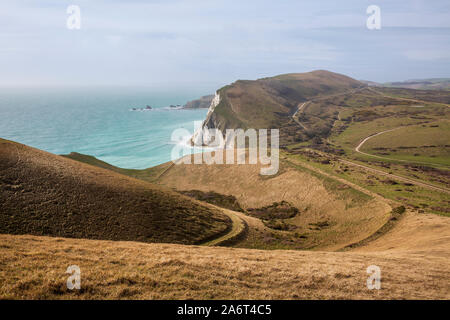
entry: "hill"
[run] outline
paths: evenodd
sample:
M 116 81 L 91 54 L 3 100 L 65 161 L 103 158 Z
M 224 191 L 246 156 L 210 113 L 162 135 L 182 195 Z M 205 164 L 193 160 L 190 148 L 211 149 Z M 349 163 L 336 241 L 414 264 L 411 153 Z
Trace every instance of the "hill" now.
M 212 105 L 202 127 L 217 128 L 221 130 L 239 128 L 245 129 L 250 128 L 256 129 L 263 128 L 280 128 L 292 121 L 291 117 L 296 111 L 299 103 L 324 95 L 332 95 L 358 89 L 366 85 L 347 76 L 327 71 L 320 70 L 307 73 L 298 73 L 286 74 L 252 81 L 248 80 L 239 80 L 217 91 L 217 100 Z
M 245 80 L 239 80 L 218 90 L 203 125 L 204 128 L 219 128 L 223 133 L 227 129 L 244 128 L 276 128 L 280 129 L 280 146 L 284 148 L 300 143 L 311 142 L 315 144 L 322 139 L 327 139 L 334 132 L 336 123 L 343 122 L 346 126 L 352 121 L 364 122 L 376 118 L 393 116 L 392 110 L 378 110 L 375 114 L 374 107 L 419 106 L 424 103 L 428 106 L 435 108 L 450 104 L 450 91 L 442 90 L 423 90 L 389 87 L 376 87 L 369 85 L 367 81 L 357 81 L 346 76 L 327 71 L 320 70 L 307 73 L 295 74 L 287 74 L 253 81 Z M 202 142 L 200 131 L 195 133 L 193 141 Z M 351 112 L 356 115 L 352 119 L 344 115 Z M 421 112 L 412 108 L 408 113 Z
M 450 90 L 426 90 L 365 86 L 350 78 L 325 71 L 317 71 L 304 74 L 291 74 L 251 81 L 238 81 L 217 91 L 219 98 L 209 111 L 204 124 L 207 128 L 218 127 L 223 130 L 234 127 L 275 128 L 280 129 L 280 147 L 293 160 L 312 165 L 316 168 L 346 180 L 420 212 L 428 212 L 449 215 L 450 173 L 448 158 L 450 145 L 446 142 L 449 138 L 448 122 L 450 118 Z M 314 91 L 307 97 L 298 93 L 308 92 L 308 87 L 323 88 L 323 92 Z M 199 132 L 195 132 L 194 141 L 198 141 Z M 277 86 L 284 90 L 274 90 Z M 309 79 L 302 82 L 297 79 Z M 265 81 L 271 83 L 264 86 Z M 328 87 L 320 86 L 327 83 Z
M 272 249 L 282 248 L 299 249 L 317 249 L 336 250 L 369 237 L 389 220 L 391 211 L 395 204 L 388 202 L 374 194 L 353 186 L 345 181 L 340 181 L 316 171 L 310 166 L 304 163 L 292 161 L 283 155 L 278 175 L 268 178 L 260 175 L 261 164 L 251 165 L 189 165 L 168 163 L 152 168 L 141 170 L 141 174 L 132 173 L 138 178 L 172 188 L 181 193 L 206 202 L 241 213 L 233 213 L 248 224 L 247 235 L 239 241 L 233 242 L 234 246 L 249 248 Z M 78 156 L 74 158 L 82 161 L 86 159 Z M 114 166 L 114 170 L 123 170 Z
M 248 224 L 248 233 L 232 245 L 241 248 L 205 247 L 170 244 L 161 244 L 40 237 L 25 235 L 0 235 L 0 298 L 55 299 L 448 299 L 449 274 L 447 266 L 450 256 L 448 241 L 450 234 L 450 221 L 447 217 L 414 212 L 410 207 L 402 215 L 389 213 L 389 206 L 385 199 L 374 193 L 364 194 L 368 190 L 316 169 L 316 155 L 304 162 L 296 155 L 284 154 L 279 175 L 270 178 L 258 176 L 259 165 L 233 166 L 164 166 L 142 170 L 141 177 L 182 189 L 201 188 L 205 191 L 185 192 L 208 202 L 211 197 L 219 204 L 245 208 L 243 213 L 234 213 Z M 81 291 L 69 291 L 66 286 L 66 267 L 75 263 L 80 266 L 82 273 Z M 366 268 L 371 265 L 380 266 L 382 274 L 381 290 L 368 290 L 366 286 L 367 275 Z M 344 252 L 330 252 L 279 250 L 258 250 L 245 248 L 274 249 L 300 248 L 340 250 Z M 297 230 L 278 230 L 266 222 L 276 220 L 290 226 L 295 226 Z M 75 153 L 77 159 L 104 166 L 106 163 Z M 349 174 L 358 178 L 362 173 L 350 168 Z M 293 212 L 283 201 L 299 208 L 299 212 Z M 216 190 L 230 195 L 220 198 L 220 193 L 206 190 Z M 284 214 L 296 213 L 292 218 Z M 111 165 L 110 170 L 121 170 Z M 278 204 L 271 203 L 277 198 Z
M 207 96 L 202 96 L 201 98 L 187 102 L 183 107 L 185 109 L 192 109 L 205 108 L 209 108 L 210 104 L 214 97 L 214 95 L 205 95 Z
M 261 250 L 215 247 L 205 247 L 170 244 L 154 244 L 25 236 L 0 235 L 0 298 L 9 299 L 324 299 L 449 299 L 450 273 L 448 269 L 449 255 L 448 241 L 450 226 L 448 218 L 432 215 L 415 215 L 407 215 L 396 228 L 367 247 L 362 247 L 352 252 L 322 252 L 279 250 Z M 66 286 L 67 277 L 66 268 L 75 263 L 81 268 L 81 290 L 69 291 Z M 366 284 L 368 276 L 366 270 L 371 264 L 381 268 L 381 290 L 368 290 Z
M 44 235 L 64 237 L 152 242 L 167 242 L 189 244 L 201 243 L 217 237 L 231 229 L 231 220 L 219 210 L 164 188 L 111 171 L 85 164 L 63 157 L 55 155 L 13 142 L 0 139 L 0 233 Z
M 1 220 L 0 241 L 0 298 L 101 299 L 213 299 L 448 299 L 450 246 L 450 187 L 449 147 L 450 92 L 446 91 L 361 86 L 351 78 L 322 71 L 306 74 L 292 74 L 251 81 L 240 81 L 219 90 L 206 119 L 220 118 L 224 129 L 237 124 L 256 126 L 270 123 L 283 132 L 279 172 L 273 176 L 260 176 L 261 165 L 190 165 L 167 163 L 143 171 L 118 168 L 90 156 L 74 153 L 61 157 L 5 141 L 0 146 Z M 98 234 L 112 229 L 125 240 L 138 240 L 142 243 L 42 237 L 13 234 L 26 233 L 73 237 L 74 232 L 66 232 L 66 223 L 77 232 L 74 236 L 99 239 Z M 82 269 L 82 289 L 74 293 L 66 289 L 66 267 L 76 262 Z M 367 290 L 367 268 L 371 265 L 380 266 L 382 274 L 381 290 Z M 143 242 L 199 243 L 204 247 L 174 244 L 147 244 Z M 139 237 L 149 230 L 155 233 L 156 240 Z M 120 230 L 113 225 L 116 218 L 120 216 Z M 101 239 L 116 239 L 107 232 Z M 81 212 L 86 219 L 74 220 Z M 221 245 L 235 248 L 210 247 Z

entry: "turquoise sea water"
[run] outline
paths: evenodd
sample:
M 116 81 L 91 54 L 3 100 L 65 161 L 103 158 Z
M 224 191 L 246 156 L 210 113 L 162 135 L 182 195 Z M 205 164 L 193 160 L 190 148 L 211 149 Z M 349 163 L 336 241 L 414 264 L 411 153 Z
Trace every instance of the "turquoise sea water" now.
M 194 121 L 202 121 L 206 115 L 207 109 L 189 110 L 171 110 L 166 106 L 181 104 L 207 93 L 157 91 L 146 88 L 36 88 L 30 89 L 0 88 L 0 137 L 15 141 L 57 154 L 76 152 L 92 155 L 104 161 L 120 167 L 142 169 L 169 161 L 174 144 L 171 140 L 171 132 L 179 127 L 194 132 Z M 141 112 L 129 110 L 133 107 L 143 108 L 150 104 L 155 110 Z

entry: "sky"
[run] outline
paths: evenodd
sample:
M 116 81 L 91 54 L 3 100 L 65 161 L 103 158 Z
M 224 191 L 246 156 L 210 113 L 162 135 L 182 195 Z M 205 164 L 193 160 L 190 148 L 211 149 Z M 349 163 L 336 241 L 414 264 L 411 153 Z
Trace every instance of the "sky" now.
M 0 86 L 151 86 L 161 88 L 202 88 L 206 91 L 213 90 L 239 79 L 253 79 L 285 73 L 310 71 L 324 69 L 345 74 L 354 78 L 380 82 L 439 77 L 450 77 L 450 0 L 409 0 L 405 1 L 385 0 L 316 1 L 294 0 L 128 0 L 1 0 L 0 5 Z M 381 11 L 381 30 L 369 30 L 366 26 L 367 15 L 366 10 L 369 5 L 378 5 Z M 80 7 L 81 29 L 67 29 L 67 9 L 71 4 Z

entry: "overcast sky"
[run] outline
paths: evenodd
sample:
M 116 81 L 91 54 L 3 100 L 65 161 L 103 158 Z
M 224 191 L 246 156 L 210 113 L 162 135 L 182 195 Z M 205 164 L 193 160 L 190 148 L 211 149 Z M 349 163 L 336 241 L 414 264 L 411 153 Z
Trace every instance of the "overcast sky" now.
M 328 1 L 280 0 L 130 0 L 126 1 L 112 0 L 1 0 L 0 5 L 0 86 L 56 85 L 132 85 L 166 87 L 203 87 L 212 90 L 237 79 L 252 79 L 284 73 L 324 69 L 346 74 L 355 78 L 377 81 L 391 81 L 415 78 L 450 77 L 450 0 L 407 1 L 381 0 Z M 374 4 L 381 8 L 381 30 L 366 29 L 367 7 Z M 69 30 L 66 26 L 68 5 L 78 5 L 81 10 L 81 30 Z

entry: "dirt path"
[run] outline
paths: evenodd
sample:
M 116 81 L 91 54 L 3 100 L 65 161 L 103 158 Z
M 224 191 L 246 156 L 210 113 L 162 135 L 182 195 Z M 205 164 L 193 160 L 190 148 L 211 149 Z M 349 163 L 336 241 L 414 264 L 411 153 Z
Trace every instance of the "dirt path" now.
M 329 99 L 330 98 L 356 92 L 361 90 L 365 88 L 365 87 L 361 88 L 358 88 L 335 94 L 317 98 L 312 99 L 303 103 L 299 103 L 297 111 L 292 115 L 292 119 L 300 126 L 305 130 L 308 130 L 307 127 L 296 118 L 298 113 L 303 111 L 307 104 L 311 102 Z
M 246 231 L 246 224 L 244 220 L 240 218 L 238 214 L 231 210 L 225 209 L 218 207 L 215 208 L 222 210 L 224 214 L 228 216 L 232 221 L 232 227 L 230 231 L 226 234 L 213 240 L 207 242 L 201 245 L 208 246 L 216 246 L 224 244 L 226 242 L 239 238 L 240 235 Z
M 399 127 L 392 129 L 383 131 L 373 134 L 369 136 L 359 143 L 355 150 L 357 152 L 371 156 L 372 155 L 361 151 L 358 150 L 362 147 L 363 144 L 367 142 L 367 140 L 371 139 L 374 137 L 379 136 L 379 135 L 384 133 L 389 132 L 402 128 L 403 127 Z M 373 157 L 377 157 L 379 156 L 375 156 Z M 378 158 L 382 158 L 384 157 L 380 157 Z
M 207 205 L 213 207 L 216 209 L 221 211 L 231 219 L 232 223 L 232 227 L 230 231 L 224 235 L 214 239 L 202 244 L 202 245 L 207 246 L 217 246 L 234 240 L 232 239 L 237 239 L 242 234 L 246 232 L 247 226 L 246 222 L 240 217 L 238 213 L 231 210 L 226 209 L 210 204 Z M 177 164 L 181 163 L 182 158 L 176 161 L 171 163 L 168 167 L 163 170 L 156 179 L 156 181 L 160 179 L 163 176 Z
M 376 241 L 377 245 L 371 247 L 375 252 L 380 245 L 384 244 L 383 239 L 388 233 L 399 233 L 398 222 L 403 221 L 403 217 L 398 217 L 395 221 L 391 221 L 389 217 L 385 224 L 372 234 L 366 238 L 349 246 L 340 249 L 337 251 L 354 250 L 357 248 L 360 251 L 364 251 L 364 248 Z M 391 201 L 376 193 L 362 187 L 343 178 L 337 177 L 321 170 L 308 164 L 290 159 L 285 157 L 284 159 L 294 164 L 299 165 L 325 176 L 348 185 L 353 188 L 386 203 L 388 205 L 392 207 L 395 205 L 395 201 Z M 368 170 L 394 178 L 419 185 L 428 188 L 435 188 L 440 191 L 450 193 L 450 191 L 437 187 L 398 176 L 386 173 L 380 170 L 374 169 L 345 160 L 340 159 L 338 160 L 344 163 L 361 167 Z M 413 236 L 409 235 L 412 238 L 416 237 L 415 242 L 425 245 L 427 239 L 417 239 L 417 233 Z M 434 220 L 448 222 L 447 218 L 439 217 Z M 413 216 L 417 218 L 415 214 L 408 212 L 401 216 Z M 431 214 L 426 217 L 434 218 L 435 215 Z M 427 237 L 432 237 L 433 233 L 429 232 Z M 432 241 L 437 241 L 436 239 L 440 237 L 435 236 Z M 389 248 L 394 248 L 398 246 L 398 244 L 395 246 L 391 245 Z M 448 229 L 443 228 L 444 231 L 448 233 Z M 420 227 L 424 227 L 421 224 Z
M 440 187 L 426 183 L 417 181 L 412 179 L 397 175 L 388 173 L 381 170 L 370 167 L 350 161 L 342 159 L 339 159 L 340 162 L 350 165 L 359 167 L 371 172 L 377 173 L 394 179 L 409 183 L 426 188 L 439 191 L 450 194 L 450 190 L 446 189 L 447 188 Z
M 379 135 L 396 130 L 401 128 L 403 127 L 399 127 L 392 129 L 383 131 L 375 134 L 370 135 L 362 140 L 354 150 L 359 153 L 362 154 L 369 156 L 385 159 L 399 161 L 406 161 L 404 160 L 399 160 L 386 157 L 378 156 L 379 155 L 374 155 L 360 151 L 360 149 L 363 145 L 366 142 L 370 139 L 371 139 Z
M 291 164 L 298 165 L 307 169 L 315 172 L 321 175 L 332 179 L 338 181 L 351 187 L 352 188 L 372 197 L 384 202 L 388 202 L 388 200 L 380 195 L 376 193 L 362 187 L 343 178 L 338 177 L 334 175 L 328 173 L 322 170 L 310 165 L 305 163 L 302 161 L 296 161 L 292 159 L 286 158 L 288 157 L 283 157 L 283 159 L 291 163 Z
M 302 111 L 307 103 L 309 103 L 309 101 L 301 104 L 301 105 L 299 104 L 297 111 L 293 114 L 292 119 L 298 124 L 305 130 L 308 130 L 306 126 L 299 121 L 296 117 L 298 113 Z
M 430 189 L 450 194 L 450 190 L 443 187 L 439 187 L 434 185 L 397 175 L 388 173 L 384 171 L 367 166 L 344 159 L 338 157 L 338 161 L 339 161 L 348 165 L 356 166 L 364 169 L 367 171 L 372 172 L 383 175 L 388 177 L 419 186 Z M 369 194 L 367 190 L 347 181 L 346 179 L 336 177 L 326 173 L 321 170 L 305 164 L 300 164 L 308 169 L 315 171 L 323 175 L 331 177 L 339 181 L 344 182 L 350 185 L 350 186 L 367 194 Z M 356 149 L 361 147 L 362 143 L 366 141 L 374 135 L 368 137 L 354 149 L 354 150 L 364 154 L 366 154 L 357 150 Z M 374 193 L 369 191 L 373 197 Z M 393 129 L 387 131 L 393 131 Z M 386 130 L 382 133 L 387 132 Z M 368 154 L 366 155 L 373 156 Z
M 416 181 L 416 180 L 400 176 L 393 174 L 387 173 L 381 170 L 376 169 L 356 163 L 343 159 L 339 159 L 341 162 L 355 166 L 361 167 L 369 171 L 385 175 L 395 179 L 414 184 L 423 187 L 430 189 L 441 191 L 450 194 L 450 190 L 430 184 L 422 182 Z M 363 145 L 366 142 L 370 139 L 379 135 L 396 130 L 403 127 L 398 127 L 393 129 L 383 131 L 369 136 L 363 139 L 354 150 L 359 153 L 365 155 L 373 157 L 395 161 L 408 162 L 408 161 L 400 159 L 395 159 L 387 157 L 378 156 L 360 151 L 360 149 Z M 427 164 L 429 163 L 418 162 L 417 163 Z
M 362 151 L 360 151 L 360 149 L 364 143 L 368 141 L 370 139 L 382 134 L 396 130 L 402 128 L 415 126 L 413 125 L 409 126 L 403 126 L 388 130 L 373 134 L 363 139 L 360 143 L 354 150 L 359 153 L 365 155 L 382 159 L 401 162 L 414 163 L 428 165 L 433 164 L 431 165 L 442 167 L 440 166 L 447 167 L 444 165 L 433 163 L 424 162 L 416 161 L 410 161 L 406 160 L 387 157 L 380 156 L 372 154 L 367 153 Z M 330 143 L 328 139 L 326 140 Z

